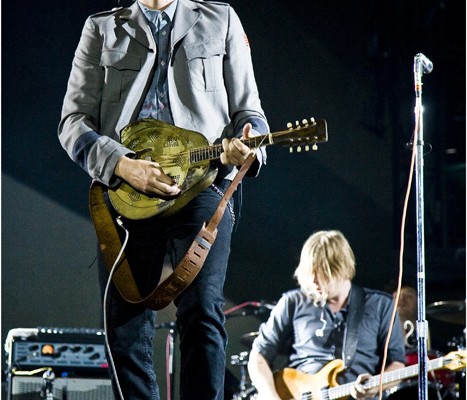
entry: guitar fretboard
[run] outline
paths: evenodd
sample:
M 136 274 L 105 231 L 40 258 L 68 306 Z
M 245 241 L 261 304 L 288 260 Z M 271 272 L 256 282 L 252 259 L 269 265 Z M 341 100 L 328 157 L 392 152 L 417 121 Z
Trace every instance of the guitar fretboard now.
M 208 146 L 193 149 L 189 151 L 189 163 L 195 163 L 205 161 L 218 159 L 223 151 L 223 148 L 221 144 L 216 145 Z M 243 143 L 247 145 L 250 148 L 256 148 L 270 145 L 274 143 L 272 134 L 266 134 L 246 139 L 241 139 Z
M 418 364 L 392 371 L 387 372 L 383 374 L 383 380 L 382 378 L 383 385 L 401 380 L 418 375 Z M 323 400 L 335 400 L 350 396 L 354 382 L 332 388 L 323 390 Z M 363 385 L 366 390 L 380 386 L 381 375 L 376 375 L 367 380 Z M 444 365 L 444 357 L 440 357 L 440 358 L 429 361 L 427 367 L 428 371 L 439 369 Z M 307 400 L 305 398 L 301 400 Z

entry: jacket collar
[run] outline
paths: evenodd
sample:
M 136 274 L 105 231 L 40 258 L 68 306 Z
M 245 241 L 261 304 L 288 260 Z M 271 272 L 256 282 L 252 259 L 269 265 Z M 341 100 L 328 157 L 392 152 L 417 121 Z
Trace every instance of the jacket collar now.
M 144 46 L 151 49 L 156 49 L 156 45 L 150 28 L 142 11 L 136 0 L 135 2 L 123 12 L 119 16 L 122 22 L 122 26 L 128 33 L 132 37 Z M 199 8 L 197 4 L 189 0 L 178 0 L 177 8 L 175 12 L 173 33 L 172 31 L 171 42 L 172 48 L 190 31 L 200 18 Z
M 175 21 L 171 39 L 172 50 L 178 42 L 190 31 L 200 18 L 199 7 L 195 2 L 188 0 L 178 0 L 177 8 L 175 14 L 174 21 Z
M 150 27 L 146 20 L 146 18 L 140 8 L 138 4 L 137 0 L 135 0 L 133 4 L 124 11 L 119 17 L 122 22 L 122 26 L 128 33 L 133 38 L 144 46 L 151 49 L 156 50 L 156 45 Z

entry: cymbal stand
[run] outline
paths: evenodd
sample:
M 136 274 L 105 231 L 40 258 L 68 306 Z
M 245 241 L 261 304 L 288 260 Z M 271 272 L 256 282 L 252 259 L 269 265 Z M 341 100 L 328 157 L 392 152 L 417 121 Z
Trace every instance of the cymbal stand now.
M 428 326 L 425 313 L 425 260 L 424 237 L 424 203 L 423 180 L 423 151 L 424 147 L 423 134 L 423 126 L 422 85 L 422 75 L 431 73 L 433 66 L 432 62 L 420 52 L 414 56 L 414 74 L 416 101 L 415 106 L 415 130 L 413 142 L 413 146 L 416 146 L 415 161 L 416 193 L 416 210 L 417 232 L 417 296 L 418 308 L 417 331 L 419 370 L 418 393 L 419 395 L 418 400 L 426 400 L 428 391 L 427 368 L 427 348 Z
M 249 353 L 245 351 L 240 353 L 239 355 L 232 355 L 231 358 L 230 364 L 235 365 L 240 367 L 240 381 L 239 386 L 240 392 L 235 394 L 233 400 L 252 398 L 248 396 L 254 393 L 256 389 L 253 386 L 247 374 L 247 368 L 246 368 L 248 361 L 248 355 Z

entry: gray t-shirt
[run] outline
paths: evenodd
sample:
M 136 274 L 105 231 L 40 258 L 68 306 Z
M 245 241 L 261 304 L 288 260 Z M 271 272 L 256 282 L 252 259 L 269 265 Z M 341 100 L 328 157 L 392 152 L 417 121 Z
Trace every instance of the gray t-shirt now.
M 259 333 L 253 344 L 253 348 L 266 358 L 271 366 L 278 355 L 285 355 L 287 359 L 287 366 L 311 374 L 318 372 L 323 366 L 335 359 L 342 359 L 342 352 L 345 347 L 346 319 L 350 304 L 335 314 L 326 306 L 322 308 L 314 305 L 311 299 L 304 294 L 299 288 L 285 292 L 273 310 L 268 320 L 260 326 Z M 359 325 L 357 349 L 352 364 L 337 376 L 339 384 L 353 382 L 361 373 L 379 374 L 383 357 L 383 353 L 393 307 L 393 300 L 390 295 L 379 291 L 363 288 L 364 294 L 364 304 L 361 311 L 363 314 Z M 395 361 L 405 363 L 405 354 L 402 328 L 396 317 L 388 350 L 387 365 Z

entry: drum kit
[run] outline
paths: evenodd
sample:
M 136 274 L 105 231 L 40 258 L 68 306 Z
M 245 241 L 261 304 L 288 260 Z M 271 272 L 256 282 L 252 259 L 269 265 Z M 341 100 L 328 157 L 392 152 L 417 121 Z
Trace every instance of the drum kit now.
M 447 369 L 439 369 L 428 372 L 428 400 L 465 400 L 466 396 L 465 389 L 465 370 L 457 372 Z M 460 327 L 463 331 L 463 335 L 453 337 L 447 344 L 448 350 L 465 350 L 466 318 L 465 301 L 439 301 L 428 305 L 426 313 L 428 317 L 446 324 Z M 243 399 L 252 400 L 257 398 L 257 393 L 248 375 L 247 367 L 249 351 L 244 351 L 232 356 L 229 363 L 239 369 L 240 379 L 234 392 L 226 393 L 226 400 L 239 400 Z M 404 381 L 383 393 L 383 400 L 413 400 L 418 398 L 418 378 L 405 379 Z M 250 351 L 255 338 L 259 335 L 257 331 L 242 334 L 239 340 L 241 344 Z M 406 353 L 406 366 L 412 366 L 418 364 L 418 353 L 412 349 Z M 428 350 L 428 360 L 436 359 L 445 355 L 439 351 Z

